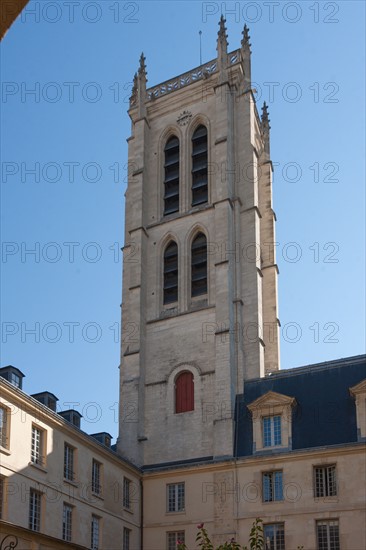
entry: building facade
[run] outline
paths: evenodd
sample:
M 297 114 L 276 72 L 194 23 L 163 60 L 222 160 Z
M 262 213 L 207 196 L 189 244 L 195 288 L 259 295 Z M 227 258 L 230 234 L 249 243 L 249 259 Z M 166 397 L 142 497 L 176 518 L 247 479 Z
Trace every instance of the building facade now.
M 217 59 L 152 88 L 147 88 L 145 58 L 141 55 L 139 71 L 135 76 L 129 112 L 132 122 L 132 133 L 129 139 L 129 176 L 126 194 L 125 237 L 123 268 L 120 437 L 118 443 L 119 452 L 140 465 L 158 463 L 163 455 L 166 461 L 207 456 L 228 457 L 233 456 L 234 438 L 233 414 L 236 395 L 241 392 L 244 379 L 263 376 L 279 369 L 277 301 L 277 267 L 275 258 L 274 233 L 275 216 L 272 206 L 272 168 L 269 149 L 269 123 L 266 106 L 260 119 L 251 87 L 251 56 L 248 30 L 245 26 L 240 48 L 228 54 L 225 20 L 221 18 L 217 42 Z M 208 423 L 202 421 L 201 409 L 213 407 L 218 402 L 226 404 Z
M 140 474 L 139 470 L 119 457 L 111 448 L 109 434 L 88 435 L 80 429 L 80 414 L 75 411 L 56 412 L 56 397 L 48 391 L 32 397 L 21 390 L 23 374 L 14 367 L 0 368 L 0 388 L 1 392 L 0 409 L 0 549 L 13 548 L 38 550 L 69 548 L 109 549 L 116 548 L 140 548 Z
M 266 377 L 245 381 L 243 393 L 237 397 L 235 446 L 234 457 L 230 460 L 210 458 L 203 460 L 158 464 L 144 468 L 144 537 L 148 542 L 146 549 L 165 548 L 173 550 L 176 539 L 184 540 L 188 548 L 195 548 L 196 525 L 203 522 L 214 543 L 218 545 L 234 538 L 242 544 L 247 544 L 252 523 L 259 517 L 263 520 L 266 550 L 295 550 L 302 547 L 307 550 L 361 550 L 366 544 L 364 521 L 365 512 L 366 440 L 366 356 L 352 358 L 278 372 Z

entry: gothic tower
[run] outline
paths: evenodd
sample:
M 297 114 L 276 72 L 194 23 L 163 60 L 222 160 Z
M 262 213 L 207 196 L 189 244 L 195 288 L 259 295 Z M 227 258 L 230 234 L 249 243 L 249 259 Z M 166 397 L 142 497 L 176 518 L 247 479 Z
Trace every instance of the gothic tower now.
M 145 57 L 141 54 L 139 71 L 135 76 L 129 111 L 133 130 L 129 139 L 129 176 L 126 194 L 125 243 L 123 251 L 123 278 L 119 453 L 140 465 L 145 465 L 196 458 L 232 456 L 234 440 L 233 413 L 236 395 L 242 392 L 245 379 L 260 377 L 279 368 L 277 302 L 277 268 L 275 256 L 274 213 L 272 209 L 272 167 L 269 148 L 270 128 L 266 105 L 260 119 L 251 86 L 251 56 L 248 29 L 245 25 L 240 48 L 228 54 L 225 21 L 221 16 L 217 42 L 217 58 L 173 79 L 148 89 Z

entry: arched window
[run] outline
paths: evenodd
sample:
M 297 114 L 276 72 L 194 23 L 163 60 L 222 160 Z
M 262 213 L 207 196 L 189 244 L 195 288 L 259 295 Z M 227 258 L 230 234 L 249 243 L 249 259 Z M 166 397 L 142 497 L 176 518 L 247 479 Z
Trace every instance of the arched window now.
M 203 233 L 199 233 L 192 242 L 191 253 L 191 297 L 207 294 L 207 241 L 205 236 Z
M 164 215 L 170 214 L 179 211 L 179 141 L 176 136 L 172 136 L 167 142 L 164 149 Z
M 165 249 L 164 254 L 164 274 L 163 303 L 167 304 L 175 302 L 178 300 L 178 249 L 177 244 L 172 240 Z
M 194 382 L 193 375 L 190 371 L 185 371 L 178 375 L 175 384 L 175 413 L 181 413 L 190 411 L 194 410 Z
M 207 134 L 206 126 L 200 125 L 195 131 L 192 138 L 192 206 L 207 202 L 208 198 L 208 157 Z

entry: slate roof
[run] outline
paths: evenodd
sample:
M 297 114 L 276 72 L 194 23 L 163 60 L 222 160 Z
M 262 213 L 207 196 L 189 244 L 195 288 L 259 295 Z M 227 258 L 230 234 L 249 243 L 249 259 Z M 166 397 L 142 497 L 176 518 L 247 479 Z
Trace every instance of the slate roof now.
M 357 384 L 366 378 L 366 356 L 362 355 L 293 369 L 284 370 L 274 373 L 264 378 L 249 380 L 244 383 L 244 393 L 237 396 L 236 417 L 235 457 L 253 455 L 252 439 L 253 435 L 251 414 L 247 407 L 252 402 L 269 391 L 273 391 L 296 399 L 297 405 L 293 408 L 292 419 L 292 449 L 295 450 L 357 442 L 356 408 L 354 398 L 350 395 L 349 388 Z

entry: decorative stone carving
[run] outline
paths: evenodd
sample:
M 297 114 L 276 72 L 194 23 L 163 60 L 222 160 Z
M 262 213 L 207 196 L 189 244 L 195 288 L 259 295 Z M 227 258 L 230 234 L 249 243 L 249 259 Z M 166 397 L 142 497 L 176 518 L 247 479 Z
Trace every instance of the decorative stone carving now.
M 184 126 L 188 124 L 188 123 L 192 117 L 192 113 L 190 111 L 186 111 L 186 110 L 182 112 L 177 119 L 177 121 L 180 126 Z

